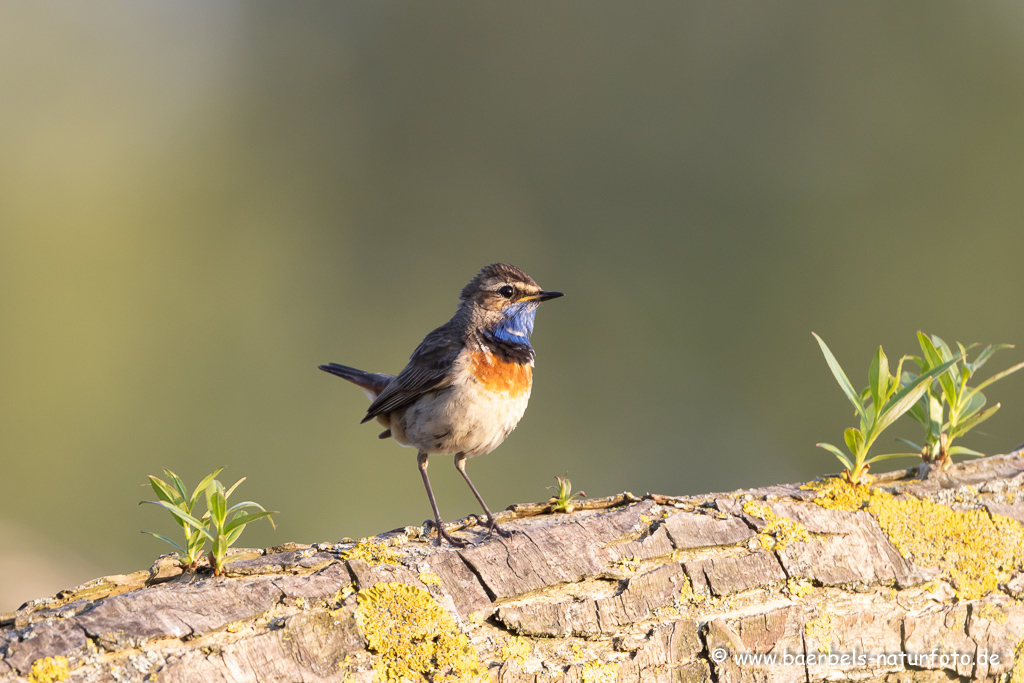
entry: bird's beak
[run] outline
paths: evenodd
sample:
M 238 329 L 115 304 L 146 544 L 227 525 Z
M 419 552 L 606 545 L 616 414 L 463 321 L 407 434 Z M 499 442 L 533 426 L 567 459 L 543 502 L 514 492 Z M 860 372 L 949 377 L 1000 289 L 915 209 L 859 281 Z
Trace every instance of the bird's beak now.
M 527 300 L 541 302 L 564 296 L 563 292 L 551 291 L 542 291 L 532 296 L 527 298 Z

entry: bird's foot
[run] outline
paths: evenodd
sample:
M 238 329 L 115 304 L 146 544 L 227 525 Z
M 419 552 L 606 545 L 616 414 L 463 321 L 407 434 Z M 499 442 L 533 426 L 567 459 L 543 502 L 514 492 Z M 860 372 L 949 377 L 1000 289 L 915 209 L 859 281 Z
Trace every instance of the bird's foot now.
M 488 530 L 487 538 L 491 538 L 494 533 L 496 533 L 503 538 L 511 538 L 513 533 L 502 528 L 501 528 L 493 517 L 489 516 L 485 526 L 487 526 Z
M 435 544 L 438 546 L 442 546 L 442 539 L 447 541 L 451 546 L 458 548 L 463 548 L 468 547 L 466 543 L 451 536 L 443 527 L 443 522 L 440 524 L 432 520 L 425 520 L 425 526 L 435 528 L 438 534 Z

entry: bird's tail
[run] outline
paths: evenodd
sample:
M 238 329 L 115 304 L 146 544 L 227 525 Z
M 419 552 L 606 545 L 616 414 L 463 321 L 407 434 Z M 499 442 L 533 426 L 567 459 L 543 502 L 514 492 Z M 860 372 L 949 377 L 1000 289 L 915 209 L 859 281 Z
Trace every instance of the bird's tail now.
M 394 378 L 392 375 L 380 373 L 371 373 L 335 363 L 320 365 L 319 369 L 342 378 L 360 387 L 371 401 L 375 399 Z

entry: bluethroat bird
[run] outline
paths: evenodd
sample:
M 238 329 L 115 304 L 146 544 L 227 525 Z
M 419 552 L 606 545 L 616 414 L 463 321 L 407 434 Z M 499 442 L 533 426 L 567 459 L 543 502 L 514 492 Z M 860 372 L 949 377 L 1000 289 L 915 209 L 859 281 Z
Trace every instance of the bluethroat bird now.
M 362 422 L 375 419 L 386 428 L 378 438 L 392 437 L 402 446 L 417 448 L 419 468 L 434 516 L 440 546 L 442 539 L 459 548 L 466 545 L 446 532 L 427 475 L 428 457 L 434 454 L 455 454 L 455 465 L 486 513 L 488 530 L 508 538 L 510 533 L 501 528 L 464 469 L 468 458 L 492 452 L 514 430 L 525 411 L 531 393 L 534 352 L 530 340 L 539 303 L 562 296 L 562 292 L 544 291 L 523 270 L 507 264 L 492 264 L 482 269 L 460 292 L 460 305 L 451 320 L 429 333 L 415 350 L 406 366 L 397 376 L 367 372 L 331 362 L 318 368 L 358 385 L 372 402 Z

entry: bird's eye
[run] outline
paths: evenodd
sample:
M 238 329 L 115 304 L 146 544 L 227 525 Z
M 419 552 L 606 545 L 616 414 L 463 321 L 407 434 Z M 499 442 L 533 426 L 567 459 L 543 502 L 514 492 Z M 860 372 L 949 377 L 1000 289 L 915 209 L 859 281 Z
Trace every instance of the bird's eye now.
M 504 285 L 496 291 L 502 296 L 507 299 L 513 298 L 514 290 L 510 285 Z

